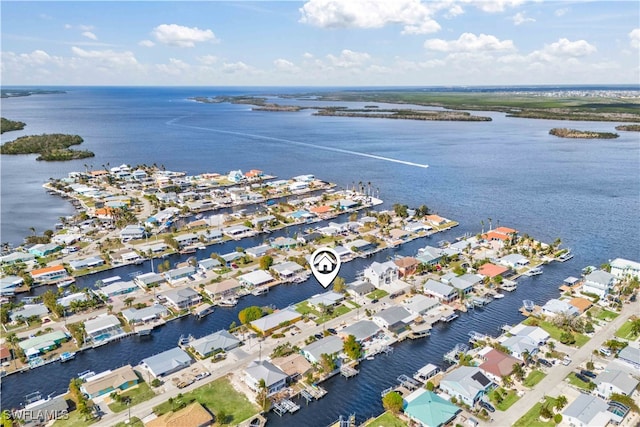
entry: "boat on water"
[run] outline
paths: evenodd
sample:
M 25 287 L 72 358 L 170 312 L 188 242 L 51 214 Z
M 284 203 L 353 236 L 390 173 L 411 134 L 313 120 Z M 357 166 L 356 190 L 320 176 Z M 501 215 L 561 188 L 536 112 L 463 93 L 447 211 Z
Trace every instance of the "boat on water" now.
M 222 307 L 233 307 L 237 305 L 238 301 L 235 297 L 230 297 L 222 299 L 218 303 L 218 305 Z
M 255 296 L 262 295 L 268 292 L 269 290 L 270 289 L 266 286 L 260 286 L 262 287 L 258 287 L 251 291 L 251 294 Z
M 570 252 L 572 251 L 568 250 L 556 258 L 558 261 L 563 262 L 567 261 L 573 258 L 575 256 Z
M 76 354 L 75 352 L 64 352 L 60 355 L 59 359 L 62 363 L 66 362 L 75 358 Z
M 196 248 L 184 248 L 179 251 L 180 254 L 191 254 L 196 253 Z
M 455 312 L 446 316 L 442 316 L 440 320 L 446 323 L 447 323 L 453 320 L 458 317 L 458 313 L 457 315 Z
M 366 360 L 373 360 L 376 358 L 372 355 L 368 356 L 367 355 Z
M 497 293 L 493 295 L 493 298 L 497 299 L 501 299 L 504 298 L 505 295 L 500 293 Z
M 541 275 L 543 272 L 542 268 L 538 267 L 535 267 L 522 274 L 528 277 L 532 277 L 534 276 Z
M 193 314 L 196 318 L 200 319 L 214 312 L 214 307 L 209 304 L 203 304 L 203 305 L 193 312 Z
M 70 278 L 59 282 L 58 281 L 57 286 L 60 290 L 61 289 L 65 288 L 76 282 L 74 278 Z
M 535 305 L 533 301 L 529 300 L 523 300 L 523 306 L 526 311 L 533 311 Z
M 84 381 L 89 378 L 96 375 L 95 371 L 87 370 L 79 373 L 78 374 L 78 378 Z
M 196 339 L 190 334 L 186 337 L 183 335 L 180 336 L 178 341 L 178 345 L 181 346 L 185 346 L 187 345 L 192 341 Z
M 136 331 L 137 335 L 140 336 L 150 336 L 153 329 L 153 327 L 148 326 L 150 327 L 145 327 L 137 328 Z

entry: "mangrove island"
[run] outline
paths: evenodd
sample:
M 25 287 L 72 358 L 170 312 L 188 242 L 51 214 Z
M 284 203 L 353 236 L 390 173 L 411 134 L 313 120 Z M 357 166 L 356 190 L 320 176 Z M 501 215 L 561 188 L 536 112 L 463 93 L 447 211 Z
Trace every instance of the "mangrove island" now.
M 43 135 L 26 136 L 20 137 L 13 141 L 8 142 L 0 146 L 0 154 L 41 154 L 35 159 L 39 161 L 62 161 L 86 158 L 96 156 L 93 152 L 85 150 L 75 150 L 69 149 L 70 146 L 82 144 L 83 140 L 80 136 L 76 135 L 56 134 L 41 134 Z

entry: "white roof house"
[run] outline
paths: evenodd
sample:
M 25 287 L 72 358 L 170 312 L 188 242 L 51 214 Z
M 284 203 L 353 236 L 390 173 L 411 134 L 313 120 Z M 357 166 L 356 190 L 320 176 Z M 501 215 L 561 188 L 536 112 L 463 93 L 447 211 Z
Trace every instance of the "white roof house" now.
M 343 294 L 332 291 L 329 291 L 324 293 L 315 295 L 308 299 L 307 301 L 310 306 L 317 307 L 321 304 L 329 307 L 337 305 L 342 302 L 345 298 Z
M 136 225 L 128 225 L 120 231 L 119 235 L 121 240 L 125 242 L 136 239 L 142 239 L 145 234 L 145 230 L 143 227 Z
M 411 313 L 415 315 L 422 315 L 433 309 L 437 308 L 441 305 L 440 301 L 436 298 L 432 298 L 421 294 L 416 294 L 411 297 L 403 302 L 404 307 Z
M 454 397 L 470 406 L 474 406 L 476 402 L 492 388 L 494 384 L 488 377 L 484 375 L 478 367 L 472 367 L 462 366 L 446 374 L 440 382 L 440 388 L 450 396 Z
M 301 352 L 308 361 L 312 363 L 319 363 L 322 359 L 322 354 L 333 355 L 339 354 L 343 349 L 343 341 L 338 337 L 334 335 L 329 335 L 306 346 L 301 349 Z
M 9 315 L 12 322 L 14 322 L 21 317 L 25 320 L 32 316 L 36 316 L 40 317 L 45 315 L 49 313 L 48 308 L 43 304 L 26 304 L 18 309 L 12 310 Z
M 405 308 L 401 306 L 391 306 L 376 313 L 372 318 L 373 322 L 379 326 L 383 328 L 389 328 L 397 324 L 401 323 L 405 324 L 410 322 L 416 317 Z
M 499 259 L 497 262 L 507 267 L 514 268 L 514 269 L 520 267 L 525 266 L 529 264 L 529 260 L 525 256 L 518 254 L 509 254 Z
M 628 260 L 621 258 L 617 258 L 610 262 L 611 270 L 611 274 L 615 276 L 616 278 L 621 279 L 627 276 L 640 278 L 640 262 Z
M 610 292 L 616 281 L 616 277 L 614 275 L 602 270 L 595 270 L 585 277 L 581 291 L 598 295 L 602 298 Z
M 563 314 L 571 316 L 578 316 L 579 312 L 577 308 L 565 301 L 556 299 L 550 299 L 542 308 L 542 314 L 549 316 L 554 316 L 558 315 Z
M 272 331 L 279 328 L 283 323 L 296 321 L 302 317 L 301 314 L 291 308 L 285 308 L 251 322 L 251 326 L 255 329 L 261 331 L 265 334 L 268 334 Z
M 228 351 L 239 346 L 241 341 L 236 337 L 225 330 L 221 330 L 211 334 L 210 334 L 190 342 L 189 345 L 199 356 L 203 358 L 220 351 Z
M 168 313 L 167 309 L 161 304 L 155 304 L 141 309 L 133 308 L 129 308 L 122 311 L 122 315 L 126 321 L 132 324 L 138 323 L 142 323 L 159 318 L 166 316 Z
M 608 411 L 609 406 L 607 402 L 596 396 L 580 393 L 575 401 L 566 407 L 562 413 L 563 418 L 563 422 L 576 427 L 599 427 L 607 425 L 611 419 L 611 412 Z
M 374 286 L 379 287 L 384 284 L 388 284 L 398 279 L 399 277 L 399 273 L 398 266 L 390 260 L 384 263 L 373 262 L 369 267 L 364 270 L 364 277 L 371 282 Z
M 178 347 L 173 348 L 142 360 L 141 365 L 148 369 L 151 374 L 155 377 L 162 377 L 182 369 L 189 366 L 193 361 L 188 353 Z
M 377 324 L 372 321 L 368 320 L 361 320 L 337 332 L 340 336 L 345 338 L 352 334 L 355 337 L 357 341 L 365 341 L 371 338 L 380 332 L 380 328 Z
M 87 335 L 95 339 L 105 335 L 114 336 L 123 333 L 120 321 L 115 315 L 109 314 L 105 314 L 99 316 L 94 319 L 87 320 L 85 323 L 85 331 Z
M 450 302 L 458 298 L 458 293 L 456 289 L 451 286 L 445 284 L 434 280 L 430 279 L 424 284 L 423 288 L 425 293 L 434 297 L 438 299 L 443 302 Z
M 209 285 L 205 286 L 204 290 L 210 297 L 215 299 L 215 297 L 220 296 L 231 294 L 236 294 L 234 293 L 243 286 L 235 279 L 231 278 L 232 279 L 227 279 L 220 282 L 215 282 Z
M 256 287 L 260 286 L 265 285 L 274 281 L 273 276 L 264 270 L 257 270 L 244 274 L 238 277 L 239 282 L 244 286 L 249 287 Z
M 254 258 L 258 258 L 263 256 L 272 248 L 268 245 L 264 244 L 245 249 L 245 253 L 250 256 Z
M 284 372 L 268 361 L 254 361 L 245 368 L 245 372 L 244 381 L 249 387 L 255 391 L 259 391 L 259 383 L 263 379 L 268 390 L 268 395 L 271 395 L 285 387 L 287 376 Z
M 511 328 L 508 332 L 512 335 L 517 336 L 525 336 L 530 338 L 539 345 L 541 345 L 547 342 L 550 336 L 545 330 L 539 327 L 533 326 L 528 326 L 524 324 L 520 323 Z
M 527 336 L 511 336 L 501 343 L 504 347 L 508 348 L 512 355 L 520 360 L 524 360 L 524 356 L 525 352 L 532 356 L 538 352 L 538 343 L 533 339 Z
M 620 370 L 607 368 L 593 380 L 597 386 L 596 391 L 598 395 L 604 398 L 609 398 L 611 394 L 616 393 L 631 396 L 640 382 L 629 375 L 629 374 Z
M 161 294 L 171 306 L 179 310 L 184 309 L 199 303 L 202 299 L 201 295 L 193 289 L 189 287 L 178 289 L 172 289 Z
M 304 268 L 297 263 L 292 261 L 288 261 L 279 263 L 272 266 L 271 269 L 275 271 L 282 278 L 286 278 L 291 277 L 305 270 Z

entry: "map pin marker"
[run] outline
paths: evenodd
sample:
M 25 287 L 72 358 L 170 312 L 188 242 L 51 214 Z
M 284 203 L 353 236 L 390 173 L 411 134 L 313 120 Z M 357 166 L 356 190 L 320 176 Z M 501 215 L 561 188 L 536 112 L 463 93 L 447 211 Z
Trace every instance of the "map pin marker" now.
M 316 250 L 310 257 L 310 264 L 311 270 L 314 276 L 323 287 L 327 288 L 337 276 L 341 265 L 341 260 L 337 253 L 332 248 L 324 247 Z

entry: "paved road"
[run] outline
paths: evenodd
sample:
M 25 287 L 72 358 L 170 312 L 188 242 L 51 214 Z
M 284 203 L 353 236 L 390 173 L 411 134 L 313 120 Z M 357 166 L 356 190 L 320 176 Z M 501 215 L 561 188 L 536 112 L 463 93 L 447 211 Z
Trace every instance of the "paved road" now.
M 547 375 L 533 390 L 529 391 L 504 413 L 499 412 L 493 413 L 494 421 L 492 424 L 485 423 L 486 426 L 505 426 L 512 425 L 521 417 L 536 403 L 542 400 L 545 395 L 554 396 L 560 395 L 561 387 L 565 378 L 585 361 L 589 360 L 594 350 L 598 349 L 602 346 L 604 342 L 612 338 L 616 330 L 620 328 L 622 324 L 626 322 L 630 315 L 640 313 L 640 302 L 635 302 L 631 304 L 625 304 L 622 311 L 618 317 L 606 325 L 588 342 L 582 347 L 576 350 L 570 355 L 572 362 L 567 366 L 559 364 L 548 370 Z
M 254 344 L 239 347 L 250 354 L 246 358 L 216 369 L 212 369 L 212 375 L 183 389 L 171 389 L 131 408 L 131 416 L 142 419 L 152 414 L 153 407 L 165 402 L 170 398 L 193 390 L 231 373 L 239 371 L 258 357 L 261 348 Z M 304 340 L 311 335 L 322 332 L 328 328 L 336 328 L 343 322 L 351 323 L 357 319 L 361 320 L 365 318 L 365 306 L 358 310 L 354 310 L 320 325 L 310 325 L 300 322 L 295 325 L 301 326 L 302 332 L 296 336 L 301 341 L 296 343 L 290 338 L 284 338 L 276 340 L 268 338 L 263 342 L 261 350 L 263 358 L 271 353 L 274 348 L 281 343 L 289 341 L 300 346 L 304 346 Z M 128 413 L 125 411 L 121 413 L 105 415 L 95 426 L 111 426 L 128 419 Z M 376 310 L 390 301 L 389 296 L 382 298 L 377 304 L 368 304 L 366 308 Z

